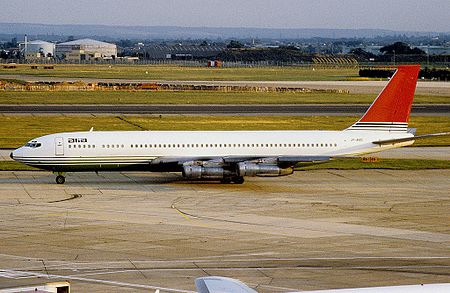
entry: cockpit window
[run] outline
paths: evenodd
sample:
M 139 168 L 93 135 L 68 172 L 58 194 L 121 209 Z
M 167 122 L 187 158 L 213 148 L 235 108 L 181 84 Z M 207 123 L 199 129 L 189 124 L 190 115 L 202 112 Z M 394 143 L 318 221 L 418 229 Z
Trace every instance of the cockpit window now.
M 25 144 L 25 147 L 37 148 L 41 146 L 42 144 L 36 141 L 30 141 L 32 142 L 27 142 L 29 143 Z

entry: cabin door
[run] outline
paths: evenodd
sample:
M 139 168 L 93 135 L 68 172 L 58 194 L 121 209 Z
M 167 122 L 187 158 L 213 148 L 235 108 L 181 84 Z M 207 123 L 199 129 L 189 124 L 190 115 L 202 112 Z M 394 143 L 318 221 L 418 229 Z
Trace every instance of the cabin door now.
M 60 156 L 64 155 L 64 147 L 63 138 L 59 137 L 58 137 L 56 138 L 55 139 L 55 154 L 56 156 Z

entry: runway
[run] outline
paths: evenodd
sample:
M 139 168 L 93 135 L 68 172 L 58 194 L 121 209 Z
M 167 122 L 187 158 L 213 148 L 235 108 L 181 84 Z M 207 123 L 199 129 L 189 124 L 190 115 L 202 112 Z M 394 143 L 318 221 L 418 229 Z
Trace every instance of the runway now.
M 162 292 L 194 292 L 194 278 L 207 275 L 219 275 L 237 278 L 252 286 L 257 286 L 259 292 L 284 292 L 298 290 L 446 282 L 450 281 L 450 231 L 448 225 L 450 170 L 403 171 L 375 170 L 347 171 L 324 170 L 297 173 L 283 178 L 249 178 L 244 185 L 223 185 L 212 182 L 185 182 L 176 174 L 131 173 L 69 174 L 64 186 L 54 184 L 54 175 L 47 172 L 0 172 L 0 242 L 0 288 L 15 284 L 46 282 L 46 278 L 70 280 L 73 292 L 147 292 L 152 289 L 163 288 Z
M 247 114 L 270 115 L 298 115 L 302 116 L 309 115 L 320 116 L 361 115 L 368 109 L 369 105 L 347 104 L 315 104 L 293 105 L 271 105 L 267 104 L 257 105 L 251 105 L 247 104 L 241 105 L 187 105 L 185 104 L 175 105 L 84 105 L 76 104 L 78 105 L 0 105 L 0 113 L 47 114 L 154 114 L 187 114 L 210 115 L 243 115 Z M 419 104 L 412 107 L 412 115 L 439 116 L 450 115 L 450 104 Z

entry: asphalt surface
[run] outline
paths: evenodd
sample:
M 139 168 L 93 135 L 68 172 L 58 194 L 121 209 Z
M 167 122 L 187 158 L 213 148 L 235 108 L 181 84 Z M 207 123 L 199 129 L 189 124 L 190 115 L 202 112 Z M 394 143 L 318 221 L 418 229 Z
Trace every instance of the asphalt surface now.
M 391 170 L 319 170 L 296 173 L 290 176 L 270 178 L 249 178 L 242 185 L 184 181 L 179 175 L 141 172 L 113 173 L 69 173 L 65 185 L 56 185 L 52 172 L 0 172 L 0 288 L 62 280 L 71 281 L 71 292 L 154 292 L 158 287 L 163 292 L 180 292 L 195 291 L 194 279 L 201 276 L 218 275 L 239 279 L 263 293 L 291 292 L 301 290 L 309 290 L 450 282 L 450 233 L 448 224 L 450 179 L 450 170 L 397 171 Z
M 44 114 L 79 114 L 83 113 L 96 114 L 179 114 L 197 114 L 201 115 L 220 114 L 224 114 L 228 115 L 235 114 L 254 114 L 277 115 L 324 115 L 328 116 L 351 115 L 361 115 L 367 110 L 369 105 L 347 104 L 313 104 L 291 105 L 271 105 L 267 104 L 261 105 L 207 105 L 203 104 L 197 105 L 188 105 L 184 104 L 174 105 L 73 105 L 31 105 L 0 105 L 0 113 L 18 113 L 35 114 L 39 113 Z M 450 104 L 419 104 L 412 107 L 412 115 L 433 115 L 437 116 L 450 115 Z

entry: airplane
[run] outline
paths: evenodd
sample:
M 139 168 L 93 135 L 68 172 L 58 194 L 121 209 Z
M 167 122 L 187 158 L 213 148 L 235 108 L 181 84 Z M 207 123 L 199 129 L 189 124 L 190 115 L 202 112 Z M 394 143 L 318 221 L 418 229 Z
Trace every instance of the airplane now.
M 303 293 L 439 293 L 450 292 L 450 283 L 438 283 L 436 284 L 429 284 L 407 285 L 395 286 L 373 287 L 342 289 L 317 290 L 311 291 L 300 291 Z M 258 292 L 240 281 L 235 279 L 217 276 L 209 276 L 207 277 L 196 278 L 195 283 L 198 293 L 256 293 Z M 289 292 L 293 293 L 297 292 Z
M 94 131 L 57 133 L 35 138 L 11 153 L 11 158 L 31 166 L 55 172 L 57 184 L 64 184 L 66 172 L 95 171 L 121 171 L 142 170 L 160 172 L 181 172 L 184 178 L 191 180 L 219 180 L 223 183 L 243 184 L 245 176 L 284 176 L 292 174 L 297 163 L 316 163 L 323 162 L 339 157 L 357 156 L 405 146 L 413 144 L 416 139 L 447 134 L 441 133 L 415 136 L 415 129 L 408 129 L 408 123 L 419 71 L 421 65 L 400 65 L 388 83 L 361 118 L 351 126 L 341 131 Z

